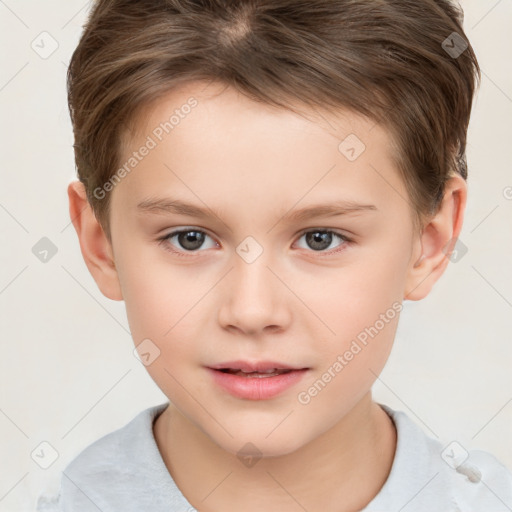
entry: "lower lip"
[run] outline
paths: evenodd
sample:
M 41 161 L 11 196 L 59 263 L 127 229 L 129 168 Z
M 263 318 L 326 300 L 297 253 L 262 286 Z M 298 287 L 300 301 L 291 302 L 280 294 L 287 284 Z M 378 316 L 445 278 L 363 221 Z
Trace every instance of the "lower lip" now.
M 212 375 L 214 380 L 218 385 L 231 394 L 239 398 L 251 400 L 265 400 L 276 396 L 300 381 L 308 370 L 307 369 L 295 370 L 282 374 L 270 377 L 245 377 L 223 372 L 211 368 L 207 368 Z

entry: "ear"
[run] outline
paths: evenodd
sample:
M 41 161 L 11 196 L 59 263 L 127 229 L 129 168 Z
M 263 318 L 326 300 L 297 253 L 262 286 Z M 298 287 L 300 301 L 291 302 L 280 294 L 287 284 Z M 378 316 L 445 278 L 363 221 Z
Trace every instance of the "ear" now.
M 123 300 L 120 283 L 114 261 L 112 246 L 97 219 L 88 201 L 83 183 L 78 180 L 68 184 L 69 211 L 71 219 L 78 236 L 81 250 L 86 265 L 101 291 L 106 297 L 116 301 Z
M 467 197 L 467 183 L 460 175 L 455 175 L 446 182 L 444 196 L 437 213 L 426 223 L 421 233 L 415 241 L 410 265 L 408 271 L 404 293 L 404 300 L 421 300 L 429 294 L 434 284 L 441 276 L 446 268 L 462 227 Z

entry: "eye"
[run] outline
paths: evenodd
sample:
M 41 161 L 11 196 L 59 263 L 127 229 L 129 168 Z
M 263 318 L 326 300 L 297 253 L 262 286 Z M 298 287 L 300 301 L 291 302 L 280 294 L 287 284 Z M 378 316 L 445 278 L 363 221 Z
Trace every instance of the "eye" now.
M 353 241 L 346 236 L 331 230 L 315 229 L 303 232 L 300 237 L 299 240 L 304 237 L 307 245 L 311 249 L 316 252 L 336 253 L 344 249 L 344 246 Z M 341 247 L 341 249 L 330 251 L 325 251 L 333 242 L 336 237 L 345 243 L 340 243 L 337 247 Z
M 189 228 L 171 232 L 163 237 L 159 238 L 165 249 L 177 254 L 180 256 L 186 256 L 186 252 L 196 252 L 204 243 L 206 237 L 211 238 L 203 231 Z M 176 243 L 179 244 L 179 250 L 172 248 L 173 244 L 171 241 L 176 238 Z M 219 245 L 214 242 L 211 248 Z
M 188 253 L 201 252 L 197 250 L 202 247 L 204 249 L 218 247 L 218 244 L 208 235 L 204 231 L 193 228 L 187 228 L 174 231 L 158 239 L 165 249 L 179 256 L 188 256 Z M 331 230 L 323 229 L 310 229 L 301 233 L 299 240 L 304 237 L 308 248 L 311 248 L 314 252 L 329 253 L 337 253 L 344 249 L 352 240 L 346 236 Z M 326 251 L 334 241 L 336 237 L 342 242 L 335 247 L 341 247 L 341 249 Z M 204 247 L 206 237 L 213 241 L 210 246 Z M 173 239 L 176 239 L 174 244 Z

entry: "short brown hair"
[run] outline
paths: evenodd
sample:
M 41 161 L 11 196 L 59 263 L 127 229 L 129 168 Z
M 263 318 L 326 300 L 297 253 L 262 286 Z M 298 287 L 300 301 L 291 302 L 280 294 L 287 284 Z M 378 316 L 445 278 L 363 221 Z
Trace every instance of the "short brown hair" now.
M 85 186 L 89 202 L 110 241 L 109 194 L 99 199 L 94 191 L 110 180 L 119 166 L 123 131 L 134 122 L 142 107 L 170 92 L 179 84 L 198 80 L 217 81 L 234 87 L 252 99 L 292 110 L 298 102 L 319 109 L 347 108 L 380 123 L 389 131 L 395 147 L 394 158 L 407 189 L 418 222 L 435 212 L 442 198 L 446 180 L 455 172 L 467 179 L 465 151 L 466 137 L 474 91 L 480 80 L 480 71 L 474 52 L 462 29 L 463 11 L 446 0 L 97 0 L 93 7 L 68 69 L 68 99 L 75 140 L 74 149 L 78 176 Z

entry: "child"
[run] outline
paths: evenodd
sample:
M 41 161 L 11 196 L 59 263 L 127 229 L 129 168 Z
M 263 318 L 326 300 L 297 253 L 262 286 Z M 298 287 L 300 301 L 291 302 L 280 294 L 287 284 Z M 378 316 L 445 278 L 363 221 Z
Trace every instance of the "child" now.
M 512 511 L 512 475 L 493 455 L 428 438 L 405 413 L 372 401 L 371 388 L 389 357 L 404 300 L 422 300 L 445 271 L 462 226 L 467 194 L 466 133 L 480 69 L 462 28 L 462 13 L 447 0 L 153 0 L 145 1 L 99 0 L 94 7 L 69 67 L 68 86 L 79 181 L 69 184 L 70 212 L 85 262 L 105 297 L 125 301 L 130 328 L 140 359 L 169 402 L 142 411 L 130 423 L 87 447 L 64 469 L 59 507 L 64 511 L 291 512 Z

